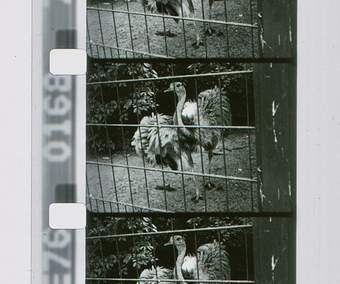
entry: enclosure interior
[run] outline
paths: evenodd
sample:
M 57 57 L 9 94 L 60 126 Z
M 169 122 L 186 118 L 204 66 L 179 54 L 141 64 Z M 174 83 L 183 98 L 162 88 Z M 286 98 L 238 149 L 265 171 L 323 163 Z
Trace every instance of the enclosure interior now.
M 184 8 L 178 8 L 183 16 L 170 15 L 162 10 L 158 12 L 148 9 L 148 4 L 153 1 L 138 0 L 132 1 L 113 1 L 88 0 L 87 13 L 87 48 L 91 57 L 102 58 L 226 58 L 254 58 L 259 57 L 259 23 L 257 1 L 251 0 L 217 0 L 213 1 L 197 0 L 178 0 L 178 7 L 182 4 Z M 192 3 L 193 13 L 188 15 L 184 9 Z M 195 45 L 197 34 L 202 39 L 199 46 Z
M 256 172 L 255 125 L 252 64 L 235 64 L 205 63 L 185 64 L 156 63 L 116 64 L 104 61 L 92 61 L 89 69 L 87 89 L 87 187 L 88 209 L 97 212 L 222 212 L 230 211 L 239 212 L 258 211 L 258 200 Z M 144 116 L 168 115 L 172 118 L 175 112 L 178 101 L 175 94 L 164 93 L 171 83 L 181 81 L 185 86 L 188 101 L 199 101 L 201 92 L 216 88 L 220 90 L 219 97 L 226 96 L 229 110 L 232 119 L 228 125 L 210 125 L 200 124 L 191 126 L 198 134 L 200 141 L 204 140 L 203 132 L 217 130 L 222 137 L 214 150 L 209 174 L 207 152 L 200 144 L 192 154 L 194 165 L 192 172 L 183 164 L 177 171 L 162 165 L 150 165 L 143 156 L 138 156 L 131 144 L 134 133 L 142 128 L 140 123 Z M 192 179 L 198 180 L 203 199 L 198 202 L 191 200 L 195 194 L 196 183 Z M 163 126 L 157 122 L 149 128 L 166 128 L 170 131 L 181 128 L 177 124 Z M 222 112 L 222 105 L 219 101 L 214 108 Z M 215 188 L 207 188 L 207 183 L 213 183 Z
M 253 234 L 252 218 L 202 217 L 178 217 L 174 218 L 153 216 L 149 217 L 144 216 L 136 217 L 111 217 L 106 215 L 90 214 L 89 222 L 87 230 L 87 281 L 101 281 L 109 283 L 115 282 L 120 283 L 157 283 L 157 280 L 163 280 L 159 283 L 177 283 L 169 281 L 176 279 L 172 273 L 178 257 L 178 252 L 175 245 L 165 245 L 176 236 L 182 236 L 186 245 L 186 255 L 199 259 L 200 251 L 202 247 L 213 250 L 215 259 L 207 259 L 207 265 L 218 271 L 222 267 L 229 271 L 228 275 L 216 277 L 203 283 L 223 283 L 227 280 L 232 280 L 238 283 L 254 283 Z M 151 268 L 157 268 L 158 274 L 154 274 L 149 278 Z M 186 282 L 194 281 L 191 274 L 186 274 Z M 171 271 L 165 275 L 161 270 L 165 268 Z M 197 265 L 202 265 L 198 262 L 192 266 L 199 271 Z M 217 244 L 212 248 L 207 248 L 212 244 Z

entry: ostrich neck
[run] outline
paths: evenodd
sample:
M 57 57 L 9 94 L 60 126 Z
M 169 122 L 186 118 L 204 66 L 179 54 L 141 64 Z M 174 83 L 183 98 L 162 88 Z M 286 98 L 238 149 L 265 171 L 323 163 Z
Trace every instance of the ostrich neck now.
M 176 115 L 178 126 L 184 126 L 184 124 L 182 118 L 182 114 L 186 98 L 186 92 L 184 92 L 184 93 L 178 102 L 176 109 Z M 184 133 L 184 134 L 189 135 L 191 134 L 189 130 L 187 128 L 183 127 L 178 129 Z
M 182 266 L 183 264 L 186 251 L 186 250 L 185 246 L 184 248 L 180 249 L 177 248 L 178 254 L 176 262 L 176 266 L 177 276 L 180 284 L 186 284 L 186 281 L 185 283 L 184 278 L 182 272 Z

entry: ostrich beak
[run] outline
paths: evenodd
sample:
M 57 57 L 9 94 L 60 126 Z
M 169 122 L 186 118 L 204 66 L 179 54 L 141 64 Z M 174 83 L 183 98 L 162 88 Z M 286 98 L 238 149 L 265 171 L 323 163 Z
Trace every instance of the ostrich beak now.
M 168 246 L 173 245 L 173 240 L 171 237 L 170 240 L 166 243 L 162 246 Z
M 163 91 L 163 93 L 173 93 L 174 91 L 175 90 L 171 87 L 169 87 L 169 88 Z
M 175 84 L 171 83 L 168 89 L 167 89 L 162 92 L 167 93 L 173 93 L 175 90 L 174 85 Z

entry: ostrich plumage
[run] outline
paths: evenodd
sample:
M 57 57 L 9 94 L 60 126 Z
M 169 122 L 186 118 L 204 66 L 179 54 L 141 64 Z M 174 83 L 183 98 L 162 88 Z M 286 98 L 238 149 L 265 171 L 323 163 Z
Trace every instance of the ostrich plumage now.
M 166 125 L 174 125 L 174 121 L 173 116 L 170 116 L 162 114 L 156 114 L 158 115 L 144 116 L 140 122 L 140 126 L 136 131 L 133 136 L 131 144 L 135 149 L 136 153 L 140 156 L 144 156 L 146 162 L 152 165 L 159 165 L 168 166 L 173 170 L 178 170 L 180 167 L 181 161 L 188 166 L 193 166 L 193 161 L 190 154 L 195 150 L 196 144 L 195 140 L 190 141 L 190 137 L 186 137 L 180 134 L 175 127 L 166 127 Z
M 181 118 L 175 116 L 175 119 L 179 125 L 191 125 L 208 126 L 208 128 L 180 128 L 180 133 L 184 134 L 188 140 L 194 140 L 196 144 L 202 146 L 208 153 L 208 173 L 211 174 L 211 163 L 213 156 L 213 151 L 216 147 L 218 143 L 222 138 L 222 133 L 221 129 L 213 128 L 213 126 L 226 126 L 231 125 L 232 121 L 231 109 L 229 100 L 225 92 L 216 86 L 212 89 L 208 89 L 198 94 L 198 102 L 190 101 L 186 102 L 184 105 Z M 179 82 L 175 82 L 170 84 L 168 91 L 176 93 L 179 98 L 186 99 L 186 90 L 183 84 Z M 208 189 L 214 186 L 210 181 L 210 177 L 209 176 Z
M 137 284 L 159 284 L 157 283 L 166 284 L 173 284 L 173 282 L 167 281 L 161 281 L 159 282 L 156 280 L 161 279 L 165 279 L 163 280 L 169 279 L 173 279 L 173 270 L 166 268 L 157 266 L 155 267 L 153 266 L 149 269 L 144 269 L 141 273 L 138 279 L 145 280 L 137 282 Z M 144 281 L 147 280 L 149 281 Z
M 175 235 L 170 238 L 169 242 L 164 245 L 174 245 L 176 248 L 179 255 L 182 255 L 183 259 L 182 263 L 177 261 L 176 264 L 175 271 L 183 275 L 184 279 L 205 280 L 231 280 L 230 271 L 231 273 L 229 255 L 222 245 L 215 240 L 211 243 L 207 243 L 202 245 L 198 247 L 196 251 L 196 255 L 186 255 L 186 243 L 184 237 L 179 235 Z
M 142 0 L 142 4 L 149 10 L 154 13 L 158 13 L 173 16 L 190 18 L 194 18 L 195 12 L 194 6 L 192 0 Z M 200 34 L 195 21 L 193 21 L 196 37 L 196 41 L 191 45 L 197 48 L 203 44 L 201 39 Z M 168 30 L 163 32 L 157 32 L 158 35 L 162 35 L 173 36 Z M 180 19 L 174 18 L 175 22 L 178 23 Z
M 131 145 L 134 147 L 137 154 L 146 158 L 146 161 L 152 164 L 162 164 L 169 167 L 174 170 L 182 169 L 181 166 L 188 167 L 193 172 L 194 163 L 192 158 L 192 154 L 200 144 L 208 153 L 208 172 L 211 173 L 211 162 L 213 155 L 213 151 L 221 138 L 221 130 L 212 126 L 231 125 L 230 103 L 225 95 L 218 87 L 201 92 L 198 97 L 198 102 L 190 101 L 186 102 L 186 90 L 183 84 L 179 82 L 170 83 L 170 87 L 164 91 L 174 93 L 178 96 L 178 101 L 174 117 L 161 114 L 144 117 L 140 122 L 140 126 L 136 131 L 132 139 Z M 192 199 L 197 202 L 201 198 L 200 191 L 200 186 L 198 185 L 196 176 L 194 174 L 193 178 L 196 186 L 196 194 Z M 212 128 L 189 128 L 184 126 L 189 125 L 211 126 Z M 177 129 L 168 127 L 161 125 L 173 125 L 182 126 Z M 161 127 L 153 127 L 153 125 L 157 126 L 157 124 Z

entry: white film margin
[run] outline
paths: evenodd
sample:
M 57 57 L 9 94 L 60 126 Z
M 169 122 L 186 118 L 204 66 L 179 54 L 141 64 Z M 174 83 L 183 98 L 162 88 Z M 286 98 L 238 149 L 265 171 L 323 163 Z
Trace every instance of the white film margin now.
M 87 66 L 87 58 L 86 51 L 81 49 L 52 49 L 50 52 L 49 61 L 49 65 L 50 73 L 54 75 L 85 75 Z
M 49 224 L 50 228 L 55 229 L 84 229 L 86 225 L 86 206 L 81 203 L 52 203 L 49 207 Z

